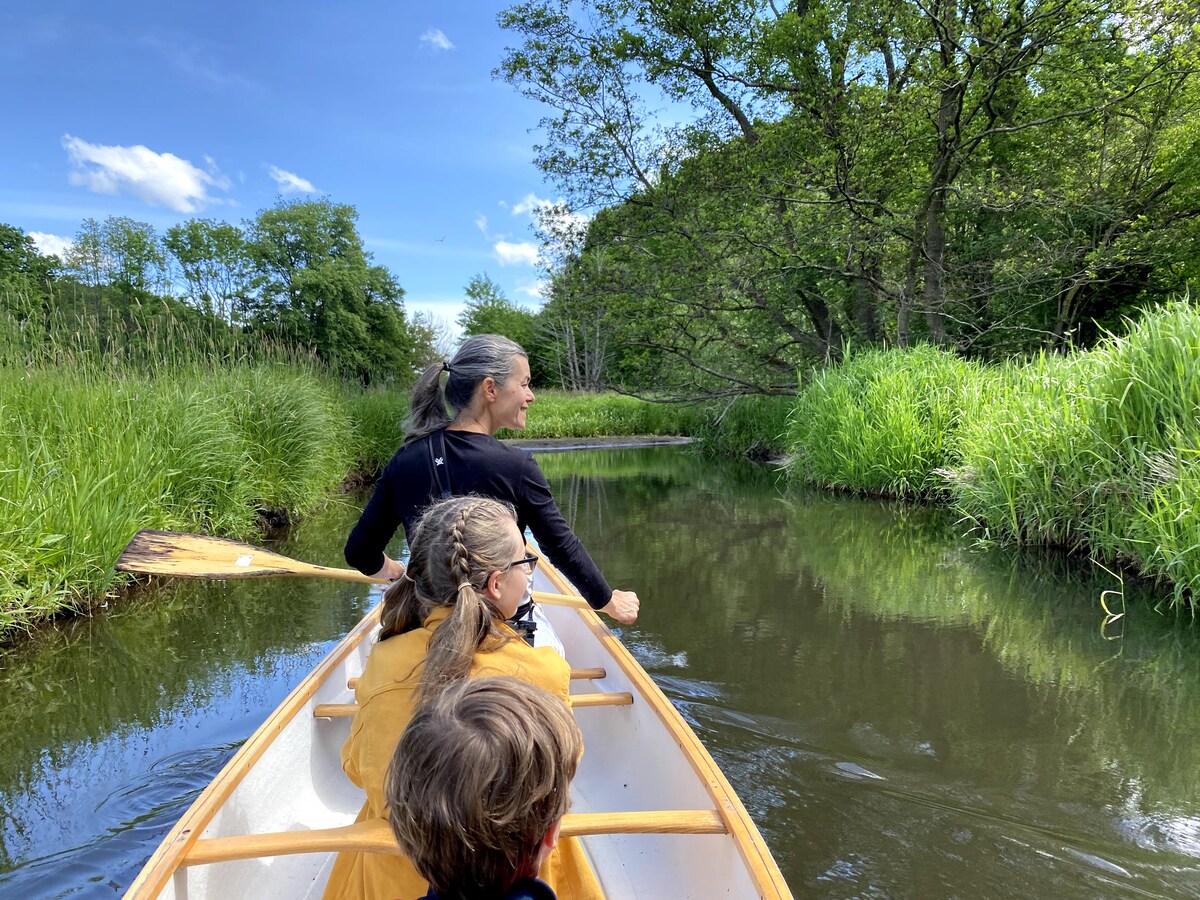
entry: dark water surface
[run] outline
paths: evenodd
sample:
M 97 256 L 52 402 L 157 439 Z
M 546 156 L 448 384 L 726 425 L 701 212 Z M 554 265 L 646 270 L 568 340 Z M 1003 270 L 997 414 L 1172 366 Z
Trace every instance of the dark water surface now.
M 1191 621 L 1160 615 L 1128 588 L 1126 616 L 1105 626 L 1099 597 L 1116 579 L 1053 559 L 1038 561 L 971 549 L 944 511 L 787 493 L 768 469 L 706 460 L 678 447 L 539 455 L 564 510 L 614 585 L 639 591 L 643 617 L 621 637 L 705 741 L 755 817 L 797 897 L 1200 897 L 1200 633 Z M 166 830 L 248 734 L 369 606 L 365 589 L 331 582 L 282 580 L 216 584 L 182 583 L 113 608 L 108 614 L 47 631 L 0 658 L 4 750 L 0 757 L 0 896 L 111 896 L 124 890 Z M 297 529 L 281 551 L 312 562 L 339 565 L 342 539 L 358 513 L 348 500 Z

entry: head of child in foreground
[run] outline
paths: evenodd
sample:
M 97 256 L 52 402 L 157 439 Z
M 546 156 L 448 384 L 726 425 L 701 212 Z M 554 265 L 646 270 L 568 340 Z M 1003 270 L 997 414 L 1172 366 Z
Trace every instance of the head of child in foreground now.
M 417 710 L 399 741 L 389 771 L 387 790 L 391 825 L 401 848 L 422 875 L 443 898 L 476 897 L 506 891 L 519 879 L 535 877 L 541 863 L 557 841 L 560 821 L 569 806 L 569 787 L 582 752 L 582 737 L 571 713 L 561 700 L 539 688 L 509 677 L 488 677 L 462 681 L 447 687 Z

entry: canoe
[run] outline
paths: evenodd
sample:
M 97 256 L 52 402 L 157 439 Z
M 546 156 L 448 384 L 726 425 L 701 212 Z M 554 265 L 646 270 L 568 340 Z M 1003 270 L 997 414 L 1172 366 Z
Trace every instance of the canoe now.
M 784 898 L 792 896 L 765 843 L 739 798 L 699 739 L 625 647 L 561 574 L 543 559 L 535 574 L 535 595 L 562 642 L 572 670 L 572 707 L 584 738 L 585 753 L 572 788 L 572 805 L 562 832 L 579 835 L 607 895 L 614 898 Z M 169 832 L 126 893 L 126 898 L 320 898 L 337 849 L 395 852 L 391 832 L 372 823 L 353 824 L 364 796 L 342 773 L 339 756 L 354 712 L 352 682 L 361 674 L 378 627 L 377 606 L 328 655 L 251 736 Z

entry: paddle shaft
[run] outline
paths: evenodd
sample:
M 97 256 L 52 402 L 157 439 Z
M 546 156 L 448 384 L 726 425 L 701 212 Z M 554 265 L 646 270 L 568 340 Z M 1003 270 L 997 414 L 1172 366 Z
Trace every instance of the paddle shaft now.
M 359 583 L 378 584 L 375 579 L 356 570 L 323 566 L 299 561 L 255 545 L 211 536 L 152 530 L 143 530 L 134 535 L 114 565 L 115 570 L 134 573 L 196 578 L 221 579 L 279 576 L 323 577 Z M 555 593 L 533 592 L 537 602 L 583 609 L 590 608 L 582 598 Z

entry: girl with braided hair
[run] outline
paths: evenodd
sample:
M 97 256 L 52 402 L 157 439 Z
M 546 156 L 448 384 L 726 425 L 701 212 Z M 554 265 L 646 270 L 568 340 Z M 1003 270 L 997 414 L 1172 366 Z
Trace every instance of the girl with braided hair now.
M 446 686 L 477 676 L 511 676 L 541 688 L 568 704 L 570 669 L 563 657 L 549 647 L 531 647 L 507 623 L 525 592 L 536 557 L 529 557 L 512 508 L 493 499 L 464 495 L 441 501 L 428 508 L 410 531 L 410 558 L 405 572 L 384 594 L 379 641 L 372 649 L 356 689 L 357 711 L 341 755 L 344 772 L 367 793 L 357 821 L 387 820 L 386 775 L 397 741 L 416 710 Z M 325 898 L 417 898 L 429 887 L 406 857 L 375 854 L 342 853 L 337 857 L 324 894 Z M 577 839 L 563 839 L 544 862 L 538 877 L 550 884 L 559 898 L 601 898 L 602 892 Z

